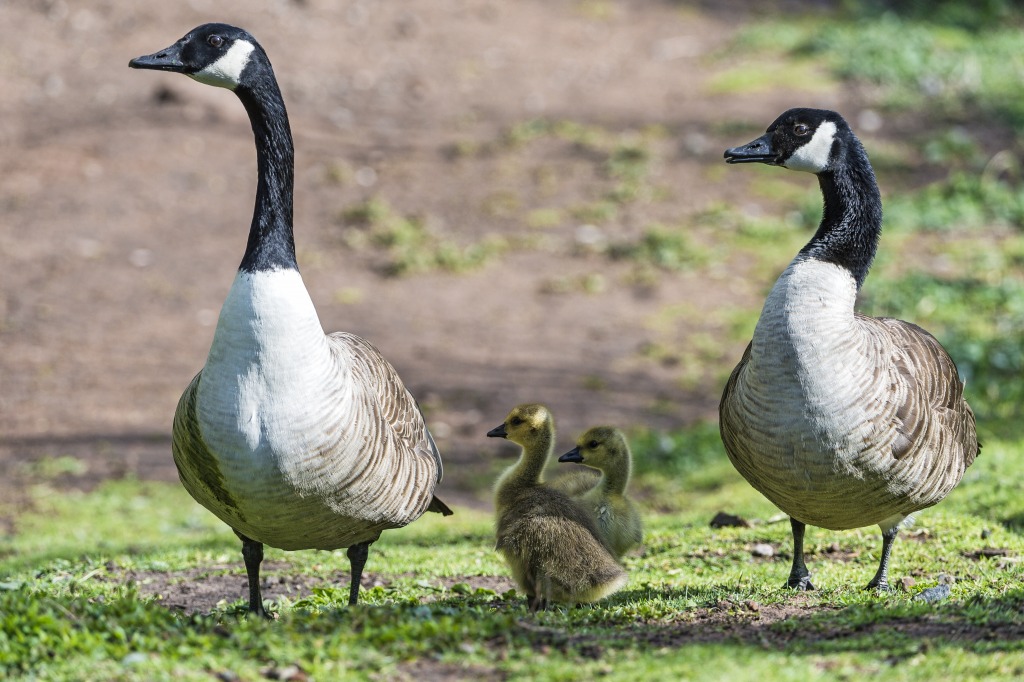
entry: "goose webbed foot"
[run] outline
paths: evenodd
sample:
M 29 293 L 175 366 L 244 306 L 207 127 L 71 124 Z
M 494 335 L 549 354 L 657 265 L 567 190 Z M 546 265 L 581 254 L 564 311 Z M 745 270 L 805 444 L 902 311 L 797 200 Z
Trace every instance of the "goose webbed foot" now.
M 800 591 L 811 591 L 816 589 L 810 581 L 810 574 L 804 562 L 803 544 L 806 525 L 791 516 L 791 524 L 794 548 L 792 569 L 787 581 L 786 587 Z
M 866 587 L 866 590 L 875 590 L 880 593 L 891 592 L 894 588 L 888 583 L 888 570 L 890 555 L 893 543 L 899 530 L 899 523 L 888 530 L 883 530 L 882 535 L 883 542 L 881 559 L 876 573 Z
M 809 572 L 804 569 L 804 574 L 791 573 L 787 580 L 786 587 L 799 591 L 813 591 L 817 588 L 811 583 Z
M 235 531 L 236 535 L 242 540 L 242 552 L 247 574 L 249 593 L 249 604 L 248 608 L 249 614 L 258 616 L 267 619 L 273 619 L 273 616 L 268 613 L 263 605 L 260 584 L 260 568 L 263 557 L 263 543 L 255 541 Z
M 885 593 L 894 592 L 895 588 L 885 579 L 879 580 L 873 579 L 863 588 L 866 590 L 874 590 L 879 593 Z
M 350 546 L 347 551 L 347 557 L 349 558 L 351 567 L 351 577 L 349 601 L 349 606 L 357 604 L 362 574 L 368 555 L 368 550 L 371 542 L 365 542 Z

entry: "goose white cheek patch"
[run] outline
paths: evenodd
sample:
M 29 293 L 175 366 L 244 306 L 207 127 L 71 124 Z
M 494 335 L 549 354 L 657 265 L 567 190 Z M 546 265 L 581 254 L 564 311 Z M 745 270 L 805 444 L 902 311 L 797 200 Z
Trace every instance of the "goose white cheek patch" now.
M 232 89 L 238 86 L 243 70 L 248 63 L 251 53 L 255 49 L 253 44 L 244 40 L 236 40 L 220 59 L 194 74 L 189 74 L 190 77 L 204 84 Z
M 820 124 L 809 142 L 800 147 L 787 159 L 781 164 L 785 167 L 793 170 L 817 173 L 825 169 L 828 164 L 832 146 L 837 130 L 835 123 L 826 120 Z

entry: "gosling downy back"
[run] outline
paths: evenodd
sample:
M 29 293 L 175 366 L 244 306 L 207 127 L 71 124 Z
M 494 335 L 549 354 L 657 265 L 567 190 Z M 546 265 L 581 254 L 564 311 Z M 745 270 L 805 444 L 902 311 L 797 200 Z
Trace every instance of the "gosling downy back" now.
M 488 432 L 488 437 L 506 438 L 520 445 L 522 450 L 519 460 L 498 479 L 495 489 L 496 511 L 496 548 L 505 558 L 517 583 L 526 594 L 531 609 L 545 608 L 549 602 L 575 603 L 597 601 L 620 589 L 627 582 L 627 575 L 602 543 L 593 518 L 585 509 L 564 494 L 546 487 L 540 481 L 545 462 L 552 452 L 555 434 L 552 416 L 544 405 L 530 404 L 515 407 L 502 424 Z

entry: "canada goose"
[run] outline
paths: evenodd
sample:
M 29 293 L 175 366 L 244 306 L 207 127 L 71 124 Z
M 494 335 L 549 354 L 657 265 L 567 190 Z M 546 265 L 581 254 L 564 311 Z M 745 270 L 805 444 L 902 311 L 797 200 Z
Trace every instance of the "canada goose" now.
M 643 540 L 643 530 L 641 518 L 635 506 L 625 493 L 631 475 L 632 461 L 630 449 L 623 433 L 614 427 L 600 426 L 591 428 L 578 438 L 576 447 L 558 458 L 559 462 L 575 462 L 599 470 L 601 475 L 598 483 L 574 499 L 594 514 L 598 528 L 613 555 L 620 558 Z
M 501 475 L 495 487 L 496 529 L 496 549 L 503 554 L 515 580 L 525 593 L 531 610 L 545 609 L 549 601 L 571 603 L 598 601 L 619 589 L 627 582 L 627 575 L 601 542 L 594 520 L 587 511 L 564 494 L 546 487 L 540 481 L 542 470 L 553 449 L 555 438 L 554 421 L 548 409 L 538 404 L 525 404 L 513 409 L 502 424 L 488 432 L 486 436 L 506 438 L 522 446 L 520 460 Z
M 249 587 L 249 611 L 266 617 L 258 581 L 264 543 L 284 550 L 348 548 L 352 574 L 349 604 L 355 604 L 369 545 L 386 529 L 403 527 L 427 511 L 452 512 L 432 494 L 442 474 L 441 458 L 417 405 L 391 365 L 367 342 L 349 333 L 325 334 L 297 268 L 292 225 L 294 150 L 285 106 L 266 52 L 247 31 L 224 24 L 204 24 L 162 51 L 130 60 L 129 67 L 182 73 L 200 82 L 233 90 L 248 112 L 257 145 L 258 183 L 247 247 L 219 317 L 208 359 L 179 400 L 173 424 L 172 451 L 182 484 L 194 498 L 232 528 L 241 540 Z
M 956 486 L 979 451 L 973 412 L 963 398 L 963 387 L 952 359 L 934 337 L 916 325 L 894 319 L 866 317 L 854 311 L 855 299 L 875 255 L 882 226 L 882 206 L 876 180 L 864 148 L 841 116 L 832 111 L 798 108 L 783 113 L 758 140 L 725 151 L 727 163 L 763 163 L 816 174 L 824 199 L 823 219 L 816 233 L 780 276 L 766 300 L 752 340 L 727 383 L 720 404 L 720 432 L 730 460 L 749 482 L 791 517 L 795 551 L 788 586 L 800 589 L 814 589 L 802 555 L 805 524 L 840 530 L 879 524 L 883 541 L 880 565 L 867 588 L 888 589 L 887 573 L 891 546 L 900 526 L 917 512 L 939 502 Z

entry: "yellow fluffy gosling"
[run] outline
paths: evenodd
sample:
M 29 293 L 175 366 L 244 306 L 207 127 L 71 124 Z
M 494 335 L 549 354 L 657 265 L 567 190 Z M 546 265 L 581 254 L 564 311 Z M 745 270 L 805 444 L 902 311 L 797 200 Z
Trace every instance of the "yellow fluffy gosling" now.
M 625 494 L 631 474 L 632 464 L 631 453 L 623 432 L 611 427 L 599 426 L 590 429 L 579 437 L 575 448 L 559 457 L 558 461 L 579 463 L 600 471 L 600 476 L 597 483 L 574 498 L 593 514 L 606 545 L 618 559 L 642 541 L 643 529 L 640 515 L 634 504 Z
M 531 611 L 546 608 L 549 602 L 574 603 L 597 601 L 619 590 L 627 581 L 626 573 L 602 543 L 594 519 L 583 507 L 564 494 L 541 484 L 541 474 L 554 445 L 555 431 L 552 415 L 544 405 L 527 404 L 515 407 L 502 424 L 488 432 L 486 436 L 506 438 L 522 446 L 522 453 L 517 463 L 504 472 L 496 483 L 495 494 L 496 522 L 496 548 L 505 558 L 517 583 L 526 594 Z

